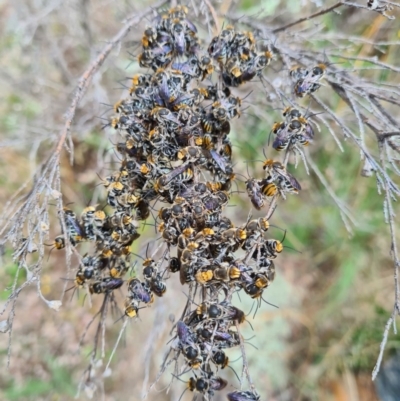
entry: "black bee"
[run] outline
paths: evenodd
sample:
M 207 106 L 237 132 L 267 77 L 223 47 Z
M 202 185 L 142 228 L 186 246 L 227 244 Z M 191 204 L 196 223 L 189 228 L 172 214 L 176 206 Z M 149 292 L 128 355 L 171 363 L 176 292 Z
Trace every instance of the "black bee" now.
M 107 293 L 114 290 L 119 288 L 123 285 L 124 281 L 120 278 L 117 278 L 107 277 L 97 281 L 89 286 L 90 293 L 100 294 L 101 293 Z

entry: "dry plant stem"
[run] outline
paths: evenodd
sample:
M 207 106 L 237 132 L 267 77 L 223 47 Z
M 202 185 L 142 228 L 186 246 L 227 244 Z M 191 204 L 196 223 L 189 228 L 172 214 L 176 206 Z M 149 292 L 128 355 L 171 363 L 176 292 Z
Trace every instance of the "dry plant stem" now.
M 217 13 L 214 7 L 209 0 L 202 0 L 207 6 L 213 18 L 215 24 L 215 28 L 216 32 L 213 33 L 215 34 L 219 34 L 220 30 L 221 30 Z
M 247 362 L 247 357 L 242 336 L 241 336 L 238 322 L 235 322 L 236 329 L 239 334 L 240 343 L 240 347 L 243 360 L 242 376 L 242 378 L 244 373 L 248 382 L 248 383 L 252 390 L 255 390 L 255 387 L 250 376 L 249 369 L 248 360 Z M 241 385 L 242 387 L 242 382 Z
M 338 207 L 340 211 L 342 219 L 349 234 L 353 234 L 350 223 L 357 226 L 357 222 L 352 214 L 348 209 L 346 205 L 344 205 L 343 201 L 338 198 L 333 190 L 329 185 L 324 176 L 321 172 L 316 164 L 308 157 L 308 162 L 310 166 L 320 181 L 335 203 Z
M 372 380 L 375 380 L 379 372 L 388 338 L 389 331 L 392 324 L 395 332 L 395 322 L 396 316 L 400 315 L 400 299 L 399 276 L 399 269 L 400 263 L 396 239 L 396 236 L 394 220 L 395 214 L 393 209 L 392 200 L 388 183 L 385 179 L 385 201 L 387 209 L 387 216 L 390 229 L 391 241 L 391 253 L 394 263 L 394 274 L 395 296 L 393 311 L 385 326 L 382 342 L 381 341 L 379 355 L 375 366 L 372 373 Z M 384 161 L 382 146 L 380 148 L 380 158 L 383 165 Z
M 395 136 L 400 136 L 400 132 L 384 132 L 381 134 L 381 138 L 382 140 Z
M 153 323 L 153 327 L 147 340 L 144 350 L 145 357 L 143 365 L 144 372 L 145 376 L 143 381 L 142 390 L 142 399 L 146 392 L 146 388 L 148 384 L 150 374 L 150 370 L 151 358 L 154 345 L 164 332 L 165 330 L 166 320 L 162 318 L 165 314 L 165 307 L 162 302 L 158 302 L 155 309 L 155 314 Z
M 345 2 L 344 1 L 340 1 L 334 5 L 311 15 L 297 20 L 282 27 L 272 30 L 273 33 L 276 33 L 284 31 L 291 27 L 306 21 L 308 21 L 312 19 L 328 13 L 341 6 L 345 4 Z

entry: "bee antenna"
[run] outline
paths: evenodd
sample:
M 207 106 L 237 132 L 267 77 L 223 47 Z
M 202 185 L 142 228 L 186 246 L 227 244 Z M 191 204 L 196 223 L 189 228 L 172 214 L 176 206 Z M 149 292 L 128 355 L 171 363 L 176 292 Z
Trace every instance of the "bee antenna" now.
M 269 148 L 270 142 L 270 141 L 272 133 L 272 128 L 271 130 L 268 137 L 267 145 Z
M 230 364 L 234 363 L 240 360 L 241 358 L 242 360 L 242 356 L 239 356 L 237 359 L 230 361 Z
M 253 325 L 250 323 L 251 322 L 246 319 L 245 321 L 249 324 L 252 330 L 253 332 L 254 330 L 254 329 Z
M 66 290 L 65 292 L 67 292 L 73 289 L 76 289 L 77 287 L 75 285 L 71 287 Z M 67 279 L 63 278 L 61 279 L 69 281 L 74 280 L 72 279 Z
M 254 320 L 257 312 L 259 308 L 259 301 L 257 298 L 256 304 L 256 308 L 253 316 L 253 320 Z
M 238 175 L 244 178 L 246 179 L 244 180 L 248 180 L 248 177 L 244 176 L 244 175 L 239 173 L 235 173 L 235 175 Z
M 101 105 L 104 105 L 112 108 L 113 106 L 110 104 L 100 102 Z
M 108 118 L 98 117 L 100 116 L 95 116 L 96 119 L 104 120 L 108 122 L 109 122 L 109 119 Z
M 144 261 L 146 259 L 141 256 L 133 252 L 130 253 L 134 255 L 135 255 L 135 256 L 140 258 Z
M 171 375 L 180 381 L 184 383 L 188 383 L 187 382 L 181 379 L 180 378 L 179 376 L 175 375 L 172 373 Z M 188 372 L 183 372 L 181 375 L 185 374 L 186 373 Z
M 246 341 L 245 341 L 243 342 L 251 346 L 257 350 L 260 349 L 251 343 Z
M 252 304 L 251 308 L 248 314 L 245 315 L 248 316 L 251 314 L 251 313 L 254 306 L 254 304 Z
M 284 230 L 284 235 L 281 241 L 281 243 L 283 243 L 286 237 L 287 230 Z
M 282 228 L 275 225 L 270 224 L 270 227 L 273 227 L 279 229 L 283 231 L 284 231 L 286 230 Z
M 266 160 L 267 159 L 268 159 L 267 155 L 266 154 L 264 146 L 263 148 L 263 154 Z
M 185 393 L 189 388 L 188 386 L 183 392 L 178 401 L 181 401 L 182 398 Z
M 56 247 L 54 245 L 53 248 L 50 250 L 47 261 L 48 261 L 52 252 Z M 48 244 L 44 244 L 44 245 L 49 246 Z
M 234 369 L 229 365 L 226 366 L 231 369 L 234 373 L 240 384 L 240 379 L 238 375 Z
M 183 290 L 182 292 L 188 299 L 190 301 L 195 305 L 198 307 L 200 306 L 199 304 L 195 303 L 193 299 L 190 299 L 189 295 L 187 295 Z
M 279 309 L 279 307 L 278 306 L 271 303 L 267 301 L 261 296 L 261 299 L 267 304 L 274 307 Z
M 285 249 L 290 249 L 298 253 L 302 254 L 302 252 L 297 250 L 294 248 L 288 246 L 284 246 Z
M 126 316 L 124 313 L 122 316 L 117 319 L 114 323 L 115 324 L 126 317 Z

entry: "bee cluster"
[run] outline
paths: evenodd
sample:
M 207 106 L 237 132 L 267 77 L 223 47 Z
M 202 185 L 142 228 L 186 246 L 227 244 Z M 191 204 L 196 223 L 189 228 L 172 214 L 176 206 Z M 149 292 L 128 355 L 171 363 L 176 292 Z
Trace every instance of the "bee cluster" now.
M 324 77 L 326 69 L 326 64 L 319 64 L 310 69 L 298 66 L 294 67 L 290 72 L 290 76 L 295 83 L 294 88 L 294 94 L 298 97 L 302 98 L 318 90 L 321 86 L 319 82 Z
M 261 300 L 264 290 L 274 281 L 275 271 L 274 261 L 283 250 L 283 242 L 266 236 L 270 224 L 266 217 L 255 218 L 237 226 L 223 213 L 230 199 L 230 188 L 235 176 L 232 161 L 232 147 L 229 137 L 231 120 L 240 116 L 241 99 L 229 89 L 243 84 L 260 74 L 273 58 L 270 51 L 258 52 L 252 32 L 238 32 L 229 25 L 212 39 L 207 53 L 201 50 L 196 27 L 187 17 L 187 8 L 179 5 L 156 19 L 154 24 L 145 30 L 142 41 L 143 50 L 139 57 L 140 66 L 150 68 L 152 72 L 133 76 L 129 97 L 116 103 L 114 109 L 117 115 L 111 120 L 111 126 L 119 131 L 123 139 L 115 148 L 123 156 L 119 170 L 104 180 L 107 195 L 108 213 L 91 206 L 83 211 L 80 220 L 70 209 L 64 209 L 62 216 L 70 243 L 74 246 L 83 241 L 95 242 L 94 256 L 84 255 L 76 273 L 75 286 L 89 288 L 91 294 L 103 294 L 114 298 L 113 291 L 123 286 L 124 278 L 133 267 L 131 245 L 139 236 L 139 222 L 147 219 L 159 202 L 156 230 L 161 236 L 165 251 L 160 259 L 146 258 L 142 265 L 142 279 L 135 276 L 127 280 L 127 293 L 124 304 L 125 317 L 132 318 L 166 292 L 166 281 L 174 273 L 179 273 L 180 283 L 189 286 L 189 296 L 183 317 L 176 323 L 174 341 L 175 359 L 182 355 L 185 369 L 193 374 L 187 383 L 189 390 L 201 393 L 208 399 L 217 391 L 226 387 L 227 381 L 216 374 L 230 363 L 225 350 L 244 344 L 237 326 L 245 321 L 245 313 L 231 303 L 233 294 L 243 292 L 253 299 Z M 302 187 L 281 162 L 268 159 L 263 163 L 267 178 L 259 179 L 249 177 L 245 183 L 247 193 L 254 207 L 258 210 L 279 196 L 297 193 Z M 308 119 L 295 108 L 287 108 L 284 112 L 285 121 L 274 125 L 273 131 L 276 136 L 273 146 L 276 150 L 291 149 L 298 143 L 305 146 L 312 140 L 314 133 Z M 310 72 L 299 69 L 291 73 L 303 92 L 312 92 L 318 88 L 317 67 Z M 227 394 L 230 401 L 260 400 L 254 389 L 247 391 L 234 391 Z M 62 249 L 65 245 L 65 235 L 55 239 L 55 248 Z M 206 77 L 211 82 L 213 72 L 218 77 L 217 84 L 203 84 Z
M 298 109 L 291 107 L 284 108 L 283 114 L 285 121 L 275 123 L 272 128 L 272 132 L 276 137 L 272 145 L 273 148 L 278 151 L 287 150 L 296 150 L 297 143 L 303 146 L 308 146 L 310 142 L 312 142 L 314 138 L 314 130 L 310 122 L 310 119 L 303 115 Z

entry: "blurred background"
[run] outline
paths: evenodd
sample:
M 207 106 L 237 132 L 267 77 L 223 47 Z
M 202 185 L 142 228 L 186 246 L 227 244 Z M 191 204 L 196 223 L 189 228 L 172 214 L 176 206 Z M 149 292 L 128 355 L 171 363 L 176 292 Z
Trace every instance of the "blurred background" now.
M 266 293 L 266 300 L 279 308 L 264 303 L 253 319 L 254 307 L 244 328 L 250 367 L 262 400 L 387 401 L 400 400 L 400 391 L 389 399 L 391 372 L 399 371 L 400 337 L 390 333 L 385 352 L 383 370 L 375 383 L 371 383 L 371 373 L 377 358 L 384 328 L 394 302 L 393 264 L 390 258 L 389 231 L 383 216 L 383 196 L 377 193 L 375 179 L 361 177 L 362 164 L 356 149 L 345 142 L 343 154 L 327 131 L 322 128 L 309 152 L 338 197 L 347 205 L 354 217 L 353 236 L 349 236 L 334 202 L 315 174 L 307 175 L 302 164 L 294 172 L 303 188 L 300 194 L 281 201 L 271 223 L 287 230 L 285 243 L 288 247 L 278 259 L 276 279 Z M 123 19 L 154 2 L 94 0 L 1 0 L 0 5 L 0 76 L 2 100 L 0 104 L 0 205 L 4 205 L 21 185 L 31 178 L 39 163 L 47 158 L 60 129 L 79 77 L 102 48 L 121 28 Z M 0 333 L 0 350 L 3 367 L 0 372 L 0 400 L 73 400 L 93 345 L 94 327 L 90 328 L 80 350 L 77 343 L 100 305 L 95 298 L 91 308 L 82 294 L 66 294 L 60 312 L 52 311 L 39 299 L 35 288 L 27 287 L 19 297 L 12 335 L 10 367 L 6 369 L 9 335 Z M 126 94 L 127 78 L 139 70 L 135 57 L 139 52 L 141 32 L 150 21 L 143 20 L 111 54 L 95 77 L 78 110 L 72 130 L 74 146 L 74 164 L 70 166 L 68 154 L 64 154 L 61 169 L 64 202 L 77 212 L 90 203 L 100 203 L 105 193 L 99 178 L 110 174 L 118 157 L 112 149 L 119 137 L 106 125 L 112 113 L 112 105 Z M 166 350 L 173 322 L 179 318 L 185 298 L 182 287 L 173 276 L 166 295 L 129 324 L 103 382 L 99 379 L 95 400 L 138 400 L 155 378 Z M 245 175 L 260 169 L 261 148 L 267 149 L 268 136 L 273 123 L 281 119 L 281 111 L 259 106 L 267 95 L 256 86 L 243 107 L 250 106 L 234 124 L 231 135 L 237 169 Z M 400 38 L 400 24 L 373 13 L 341 9 L 341 15 L 332 13 L 317 20 L 326 26 L 325 33 L 362 36 L 366 41 L 356 46 L 358 56 L 376 55 L 372 41 L 394 42 Z M 264 14 L 276 27 L 316 11 L 319 4 L 330 5 L 330 1 L 270 0 L 221 1 L 215 3 L 221 15 L 230 9 L 234 16 Z M 42 270 L 42 293 L 49 299 L 59 299 L 66 275 L 64 251 L 53 251 Z M 0 305 L 6 301 L 17 270 L 8 247 L 1 248 Z M 148 400 L 178 400 L 185 387 L 183 383 L 175 383 L 168 393 L 164 390 L 172 378 L 166 373 L 148 396 Z M 226 213 L 237 223 L 245 222 L 251 207 L 245 196 L 235 194 Z M 106 364 L 122 325 L 115 316 L 109 316 L 107 323 Z M 133 252 L 142 253 L 146 243 L 155 237 L 154 228 L 146 225 L 139 240 L 133 244 Z M 398 45 L 390 43 L 378 57 L 389 63 L 399 59 Z M 347 105 L 331 98 L 332 109 L 343 118 L 348 117 Z M 207 40 L 207 29 L 201 16 L 197 20 L 203 38 Z M 239 388 L 232 370 L 220 374 Z M 54 207 L 53 237 L 61 232 Z M 247 313 L 251 310 L 253 301 L 242 299 L 242 309 Z M 230 364 L 240 376 L 241 364 L 239 360 Z M 271 228 L 271 234 L 281 240 L 282 230 Z M 240 354 L 233 350 L 228 356 L 233 362 Z M 376 79 L 383 82 L 390 77 L 377 73 Z M 90 394 L 83 392 L 76 398 L 85 400 Z M 280 158 L 269 147 L 267 155 Z M 193 396 L 187 392 L 181 400 L 189 400 Z M 306 42 L 304 46 L 318 46 L 322 44 Z M 21 275 L 16 279 L 22 284 L 26 278 Z M 226 399 L 223 391 L 215 399 Z M 99 378 L 105 366 L 98 366 Z M 371 137 L 372 151 L 378 154 Z

